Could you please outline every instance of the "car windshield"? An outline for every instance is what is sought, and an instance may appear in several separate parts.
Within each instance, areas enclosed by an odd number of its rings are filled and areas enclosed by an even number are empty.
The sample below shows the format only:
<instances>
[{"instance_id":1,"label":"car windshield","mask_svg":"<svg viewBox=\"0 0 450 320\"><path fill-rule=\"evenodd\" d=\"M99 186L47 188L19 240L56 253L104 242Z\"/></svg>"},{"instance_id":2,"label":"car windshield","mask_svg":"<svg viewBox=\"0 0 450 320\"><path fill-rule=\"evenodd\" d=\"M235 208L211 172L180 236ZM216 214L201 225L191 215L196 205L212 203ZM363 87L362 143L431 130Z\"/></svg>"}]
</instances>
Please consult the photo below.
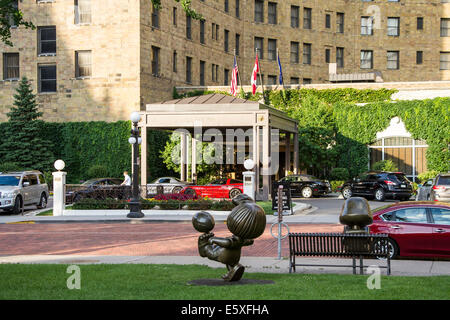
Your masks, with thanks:
<instances>
[{"instance_id":1,"label":"car windshield","mask_svg":"<svg viewBox=\"0 0 450 320\"><path fill-rule=\"evenodd\" d=\"M82 183L81 185L84 186L88 186L93 184L98 181L95 179L90 179L92 180L88 180Z\"/></svg>"},{"instance_id":2,"label":"car windshield","mask_svg":"<svg viewBox=\"0 0 450 320\"><path fill-rule=\"evenodd\" d=\"M450 185L450 176L441 176L439 179L437 184L440 185Z\"/></svg>"},{"instance_id":3,"label":"car windshield","mask_svg":"<svg viewBox=\"0 0 450 320\"><path fill-rule=\"evenodd\" d=\"M20 181L21 176L0 176L0 186L18 186Z\"/></svg>"},{"instance_id":4,"label":"car windshield","mask_svg":"<svg viewBox=\"0 0 450 320\"><path fill-rule=\"evenodd\" d=\"M301 176L301 180L304 181L318 181L319 179L313 176L309 175L303 175L305 176Z\"/></svg>"},{"instance_id":5,"label":"car windshield","mask_svg":"<svg viewBox=\"0 0 450 320\"><path fill-rule=\"evenodd\" d=\"M222 185L226 184L227 180L228 179L217 179L219 180L215 180L210 183L210 185Z\"/></svg>"}]
</instances>

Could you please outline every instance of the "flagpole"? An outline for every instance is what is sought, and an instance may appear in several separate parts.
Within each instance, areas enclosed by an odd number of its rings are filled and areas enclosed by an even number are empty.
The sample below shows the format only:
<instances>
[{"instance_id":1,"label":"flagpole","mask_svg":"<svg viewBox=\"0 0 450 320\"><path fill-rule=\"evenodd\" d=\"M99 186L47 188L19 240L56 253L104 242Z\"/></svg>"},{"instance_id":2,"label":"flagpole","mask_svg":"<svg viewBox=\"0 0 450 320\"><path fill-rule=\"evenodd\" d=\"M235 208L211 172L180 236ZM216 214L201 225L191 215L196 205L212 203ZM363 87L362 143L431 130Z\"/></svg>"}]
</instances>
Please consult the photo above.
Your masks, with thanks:
<instances>
[{"instance_id":1,"label":"flagpole","mask_svg":"<svg viewBox=\"0 0 450 320\"><path fill-rule=\"evenodd\" d=\"M258 65L260 80L262 88L263 99L264 97L265 99L264 88L263 81L261 73L261 69L259 59L258 57ZM257 47L256 49L256 55L259 57L258 53L259 49Z\"/></svg>"},{"instance_id":2,"label":"flagpole","mask_svg":"<svg viewBox=\"0 0 450 320\"><path fill-rule=\"evenodd\" d=\"M238 67L238 77L240 85L241 90L243 90L242 87L242 83L240 75L240 70L238 66L236 54L236 49L232 50L234 51L234 58L236 62L236 66Z\"/></svg>"}]
</instances>

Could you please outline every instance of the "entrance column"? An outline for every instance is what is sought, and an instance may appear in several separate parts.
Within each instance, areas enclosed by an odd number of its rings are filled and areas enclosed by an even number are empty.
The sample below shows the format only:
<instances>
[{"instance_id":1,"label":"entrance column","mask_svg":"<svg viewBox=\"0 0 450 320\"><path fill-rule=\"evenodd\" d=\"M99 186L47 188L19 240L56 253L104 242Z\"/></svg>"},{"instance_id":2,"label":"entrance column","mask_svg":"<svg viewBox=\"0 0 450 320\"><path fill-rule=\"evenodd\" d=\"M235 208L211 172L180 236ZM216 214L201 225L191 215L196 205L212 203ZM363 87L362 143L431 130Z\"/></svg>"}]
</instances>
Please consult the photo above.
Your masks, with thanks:
<instances>
[{"instance_id":1,"label":"entrance column","mask_svg":"<svg viewBox=\"0 0 450 320\"><path fill-rule=\"evenodd\" d=\"M196 183L197 177L196 178L197 172L196 173L197 159L197 140L195 135L193 135L191 141L191 155L192 159L191 164L191 179L193 183Z\"/></svg>"},{"instance_id":2,"label":"entrance column","mask_svg":"<svg viewBox=\"0 0 450 320\"><path fill-rule=\"evenodd\" d=\"M141 154L140 158L141 166L141 181L140 183L142 187L142 190L146 190L147 180L147 128L145 124L141 127Z\"/></svg>"},{"instance_id":3,"label":"entrance column","mask_svg":"<svg viewBox=\"0 0 450 320\"><path fill-rule=\"evenodd\" d=\"M186 133L181 133L180 146L181 151L180 154L180 178L182 181L186 181L187 177L186 172L186 165L187 151L186 137Z\"/></svg>"},{"instance_id":4,"label":"entrance column","mask_svg":"<svg viewBox=\"0 0 450 320\"><path fill-rule=\"evenodd\" d=\"M260 133L259 126L255 125L254 127L253 125L253 146L252 144L253 150L253 159L255 166L254 168L255 172L255 188L256 194L255 198L259 198L259 188L260 166L260 136L259 138Z\"/></svg>"},{"instance_id":5,"label":"entrance column","mask_svg":"<svg viewBox=\"0 0 450 320\"><path fill-rule=\"evenodd\" d=\"M294 132L294 144L293 149L294 147L293 154L294 158L293 169L294 174L298 174L300 173L299 166L299 143L298 138L299 140L298 134L298 130L295 134Z\"/></svg>"},{"instance_id":6,"label":"entrance column","mask_svg":"<svg viewBox=\"0 0 450 320\"><path fill-rule=\"evenodd\" d=\"M290 146L291 142L291 134L290 132L286 132L285 135L285 176L287 176L291 170L291 150Z\"/></svg>"},{"instance_id":7,"label":"entrance column","mask_svg":"<svg viewBox=\"0 0 450 320\"><path fill-rule=\"evenodd\" d=\"M269 201L270 183L271 177L269 167L270 144L270 128L267 124L263 126L263 153L262 157L263 167L262 173L263 177L263 201Z\"/></svg>"}]
</instances>

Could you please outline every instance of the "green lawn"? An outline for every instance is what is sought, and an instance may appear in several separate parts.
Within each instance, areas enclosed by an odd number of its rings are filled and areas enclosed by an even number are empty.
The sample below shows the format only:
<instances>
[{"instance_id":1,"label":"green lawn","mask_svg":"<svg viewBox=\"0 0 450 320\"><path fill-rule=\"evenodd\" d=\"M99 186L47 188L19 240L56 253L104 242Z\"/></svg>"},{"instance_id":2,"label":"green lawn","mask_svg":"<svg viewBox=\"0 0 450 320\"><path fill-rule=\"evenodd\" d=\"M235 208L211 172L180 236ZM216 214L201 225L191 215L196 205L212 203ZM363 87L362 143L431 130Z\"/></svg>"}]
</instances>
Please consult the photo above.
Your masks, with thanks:
<instances>
[{"instance_id":1,"label":"green lawn","mask_svg":"<svg viewBox=\"0 0 450 320\"><path fill-rule=\"evenodd\" d=\"M274 211L272 209L272 201L257 201L256 203L263 208L267 216L268 215L273 215Z\"/></svg>"},{"instance_id":2,"label":"green lawn","mask_svg":"<svg viewBox=\"0 0 450 320\"><path fill-rule=\"evenodd\" d=\"M368 276L322 274L324 275L246 273L243 278L273 280L276 284L262 285L229 286L217 287L193 286L186 284L192 280L206 278L219 278L225 269L215 269L204 266L146 265L139 264L95 265L80 265L81 273L81 290L68 290L65 283L70 275L66 273L67 265L58 264L48 265L34 264L30 265L14 264L0 264L0 299L182 299L196 300L215 299L251 300L266 299L392 299L450 299L450 276L416 277L382 276L380 290L368 290L366 284Z\"/></svg>"}]
</instances>

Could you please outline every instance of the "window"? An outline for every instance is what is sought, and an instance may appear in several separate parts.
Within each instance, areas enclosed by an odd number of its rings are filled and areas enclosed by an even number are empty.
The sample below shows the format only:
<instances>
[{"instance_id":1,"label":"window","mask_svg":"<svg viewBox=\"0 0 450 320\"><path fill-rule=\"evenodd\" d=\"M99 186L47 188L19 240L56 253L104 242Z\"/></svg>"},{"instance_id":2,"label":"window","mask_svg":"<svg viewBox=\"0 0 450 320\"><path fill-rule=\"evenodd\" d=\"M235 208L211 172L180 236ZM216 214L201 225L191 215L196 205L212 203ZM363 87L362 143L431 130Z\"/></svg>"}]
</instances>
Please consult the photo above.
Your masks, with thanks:
<instances>
[{"instance_id":1,"label":"window","mask_svg":"<svg viewBox=\"0 0 450 320\"><path fill-rule=\"evenodd\" d=\"M433 219L435 224L448 225L450 225L450 210L442 208L430 208Z\"/></svg>"},{"instance_id":2,"label":"window","mask_svg":"<svg viewBox=\"0 0 450 320\"><path fill-rule=\"evenodd\" d=\"M274 61L276 60L277 42L277 40L275 39L268 39L268 59Z\"/></svg>"},{"instance_id":3,"label":"window","mask_svg":"<svg viewBox=\"0 0 450 320\"><path fill-rule=\"evenodd\" d=\"M441 29L441 37L449 37L450 35L450 18L441 18L440 31Z\"/></svg>"},{"instance_id":4,"label":"window","mask_svg":"<svg viewBox=\"0 0 450 320\"><path fill-rule=\"evenodd\" d=\"M372 69L373 67L373 51L369 50L363 50L361 51L360 62L360 68L363 69Z\"/></svg>"},{"instance_id":5,"label":"window","mask_svg":"<svg viewBox=\"0 0 450 320\"><path fill-rule=\"evenodd\" d=\"M205 20L200 20L200 42L201 44L205 44Z\"/></svg>"},{"instance_id":6,"label":"window","mask_svg":"<svg viewBox=\"0 0 450 320\"><path fill-rule=\"evenodd\" d=\"M295 28L299 28L299 6L293 6L295 5L291 6L291 27Z\"/></svg>"},{"instance_id":7,"label":"window","mask_svg":"<svg viewBox=\"0 0 450 320\"><path fill-rule=\"evenodd\" d=\"M303 84L312 84L312 79L310 78L303 78Z\"/></svg>"},{"instance_id":8,"label":"window","mask_svg":"<svg viewBox=\"0 0 450 320\"><path fill-rule=\"evenodd\" d=\"M421 64L423 63L423 51L417 51L416 54L416 64L420 65Z\"/></svg>"},{"instance_id":9,"label":"window","mask_svg":"<svg viewBox=\"0 0 450 320\"><path fill-rule=\"evenodd\" d=\"M224 0L224 10L225 12L229 12L229 0Z\"/></svg>"},{"instance_id":10,"label":"window","mask_svg":"<svg viewBox=\"0 0 450 320\"><path fill-rule=\"evenodd\" d=\"M172 70L175 74L177 71L177 52L175 51L173 51L172 64Z\"/></svg>"},{"instance_id":11,"label":"window","mask_svg":"<svg viewBox=\"0 0 450 320\"><path fill-rule=\"evenodd\" d=\"M19 53L4 53L3 56L3 79L6 80L15 80L20 78L20 75L19 70L20 72L19 63Z\"/></svg>"},{"instance_id":12,"label":"window","mask_svg":"<svg viewBox=\"0 0 450 320\"><path fill-rule=\"evenodd\" d=\"M395 211L395 221L399 222L420 223L428 223L427 218L426 212L426 208L405 208L407 209L403 209Z\"/></svg>"},{"instance_id":13,"label":"window","mask_svg":"<svg viewBox=\"0 0 450 320\"><path fill-rule=\"evenodd\" d=\"M200 86L204 86L205 84L205 61L200 60Z\"/></svg>"},{"instance_id":14,"label":"window","mask_svg":"<svg viewBox=\"0 0 450 320\"><path fill-rule=\"evenodd\" d=\"M388 36L399 36L400 34L400 29L399 31L400 25L400 18L396 17L392 17L388 18L387 26L388 32Z\"/></svg>"},{"instance_id":15,"label":"window","mask_svg":"<svg viewBox=\"0 0 450 320\"><path fill-rule=\"evenodd\" d=\"M215 64L212 64L211 71L211 78L213 82L218 82L218 76L219 70L219 66Z\"/></svg>"},{"instance_id":16,"label":"window","mask_svg":"<svg viewBox=\"0 0 450 320\"><path fill-rule=\"evenodd\" d=\"M74 4L75 14L75 24L87 24L91 23L91 1L89 0L75 0Z\"/></svg>"},{"instance_id":17,"label":"window","mask_svg":"<svg viewBox=\"0 0 450 320\"><path fill-rule=\"evenodd\" d=\"M160 10L152 6L151 23L153 28L159 28L159 24Z\"/></svg>"},{"instance_id":18,"label":"window","mask_svg":"<svg viewBox=\"0 0 450 320\"><path fill-rule=\"evenodd\" d=\"M228 30L224 30L224 51L227 52L229 51L229 32Z\"/></svg>"},{"instance_id":19,"label":"window","mask_svg":"<svg viewBox=\"0 0 450 320\"><path fill-rule=\"evenodd\" d=\"M277 3L271 2L269 2L268 5L268 23L271 24L277 24Z\"/></svg>"},{"instance_id":20,"label":"window","mask_svg":"<svg viewBox=\"0 0 450 320\"><path fill-rule=\"evenodd\" d=\"M424 18L422 17L417 17L417 30L423 30L424 24Z\"/></svg>"},{"instance_id":21,"label":"window","mask_svg":"<svg viewBox=\"0 0 450 320\"><path fill-rule=\"evenodd\" d=\"M213 40L217 40L216 35L216 24L214 23L212 23L211 33L212 37Z\"/></svg>"},{"instance_id":22,"label":"window","mask_svg":"<svg viewBox=\"0 0 450 320\"><path fill-rule=\"evenodd\" d=\"M264 22L264 1L262 0L255 0L254 17L254 21L257 22Z\"/></svg>"},{"instance_id":23,"label":"window","mask_svg":"<svg viewBox=\"0 0 450 320\"><path fill-rule=\"evenodd\" d=\"M38 67L38 90L40 93L55 92L57 91L57 82L56 69L56 65L41 65L39 66Z\"/></svg>"},{"instance_id":24,"label":"window","mask_svg":"<svg viewBox=\"0 0 450 320\"><path fill-rule=\"evenodd\" d=\"M277 83L277 76L275 75L268 75L268 85L276 85Z\"/></svg>"},{"instance_id":25,"label":"window","mask_svg":"<svg viewBox=\"0 0 450 320\"><path fill-rule=\"evenodd\" d=\"M450 70L450 52L440 52L440 70Z\"/></svg>"},{"instance_id":26,"label":"window","mask_svg":"<svg viewBox=\"0 0 450 320\"><path fill-rule=\"evenodd\" d=\"M290 62L293 63L299 63L299 43L297 42L291 42L290 47Z\"/></svg>"},{"instance_id":27,"label":"window","mask_svg":"<svg viewBox=\"0 0 450 320\"><path fill-rule=\"evenodd\" d=\"M337 47L336 50L336 59L337 67L339 68L343 68L344 66L344 48L340 47Z\"/></svg>"},{"instance_id":28,"label":"window","mask_svg":"<svg viewBox=\"0 0 450 320\"><path fill-rule=\"evenodd\" d=\"M192 57L186 57L186 82L188 83L192 83Z\"/></svg>"},{"instance_id":29,"label":"window","mask_svg":"<svg viewBox=\"0 0 450 320\"><path fill-rule=\"evenodd\" d=\"M325 50L325 63L330 63L331 59L331 50L327 48Z\"/></svg>"},{"instance_id":30,"label":"window","mask_svg":"<svg viewBox=\"0 0 450 320\"><path fill-rule=\"evenodd\" d=\"M261 59L263 59L264 55L264 50L263 41L264 39L260 37L255 37L254 40L254 45L255 53L257 50L258 54L258 57Z\"/></svg>"},{"instance_id":31,"label":"window","mask_svg":"<svg viewBox=\"0 0 450 320\"><path fill-rule=\"evenodd\" d=\"M235 2L235 14L237 18L240 18L240 2L241 1L237 0Z\"/></svg>"},{"instance_id":32,"label":"window","mask_svg":"<svg viewBox=\"0 0 450 320\"><path fill-rule=\"evenodd\" d=\"M325 17L325 28L330 29L331 27L331 16L330 14L326 14Z\"/></svg>"},{"instance_id":33,"label":"window","mask_svg":"<svg viewBox=\"0 0 450 320\"><path fill-rule=\"evenodd\" d=\"M312 29L312 9L310 8L304 8L303 13L303 28L306 29Z\"/></svg>"},{"instance_id":34,"label":"window","mask_svg":"<svg viewBox=\"0 0 450 320\"><path fill-rule=\"evenodd\" d=\"M344 23L345 17L344 13L337 13L337 32L340 33L344 33Z\"/></svg>"},{"instance_id":35,"label":"window","mask_svg":"<svg viewBox=\"0 0 450 320\"><path fill-rule=\"evenodd\" d=\"M41 55L45 55L47 54L52 55L56 54L56 27L52 26L48 26L50 27L38 27L38 54Z\"/></svg>"},{"instance_id":36,"label":"window","mask_svg":"<svg viewBox=\"0 0 450 320\"><path fill-rule=\"evenodd\" d=\"M368 17L364 16L366 17L361 17L361 35L373 35L373 17Z\"/></svg>"},{"instance_id":37,"label":"window","mask_svg":"<svg viewBox=\"0 0 450 320\"><path fill-rule=\"evenodd\" d=\"M387 69L389 69L394 70L399 69L399 51L388 51L387 54Z\"/></svg>"},{"instance_id":38,"label":"window","mask_svg":"<svg viewBox=\"0 0 450 320\"><path fill-rule=\"evenodd\" d=\"M155 46L153 46L151 47L152 51L152 63L151 61L152 67L152 74L156 76L159 76L160 72L160 48Z\"/></svg>"},{"instance_id":39,"label":"window","mask_svg":"<svg viewBox=\"0 0 450 320\"><path fill-rule=\"evenodd\" d=\"M188 39L192 39L192 25L191 27L192 22L192 18L188 15L186 15L186 38Z\"/></svg>"},{"instance_id":40,"label":"window","mask_svg":"<svg viewBox=\"0 0 450 320\"><path fill-rule=\"evenodd\" d=\"M75 54L75 65L76 69L75 73L75 77L79 78L86 77L90 77L92 74L92 63L91 52L90 50L88 51L76 51Z\"/></svg>"},{"instance_id":41,"label":"window","mask_svg":"<svg viewBox=\"0 0 450 320\"><path fill-rule=\"evenodd\" d=\"M14 16L8 14L5 18L7 19L11 27L17 27L14 20ZM11 5L14 9L18 10L18 0L13 0L15 1L12 1Z\"/></svg>"},{"instance_id":42,"label":"window","mask_svg":"<svg viewBox=\"0 0 450 320\"><path fill-rule=\"evenodd\" d=\"M299 82L299 78L297 77L291 77L290 80L290 84L293 85L297 85L301 82Z\"/></svg>"},{"instance_id":43,"label":"window","mask_svg":"<svg viewBox=\"0 0 450 320\"><path fill-rule=\"evenodd\" d=\"M175 7L173 7L172 22L174 26L177 26L177 8Z\"/></svg>"},{"instance_id":44,"label":"window","mask_svg":"<svg viewBox=\"0 0 450 320\"><path fill-rule=\"evenodd\" d=\"M303 64L307 64L310 65L311 63L311 44L305 43L303 45Z\"/></svg>"},{"instance_id":45,"label":"window","mask_svg":"<svg viewBox=\"0 0 450 320\"><path fill-rule=\"evenodd\" d=\"M224 69L224 86L228 86L229 84L229 69Z\"/></svg>"},{"instance_id":46,"label":"window","mask_svg":"<svg viewBox=\"0 0 450 320\"><path fill-rule=\"evenodd\" d=\"M235 36L235 54L238 55L239 55L240 49L240 36L241 35L237 34Z\"/></svg>"}]
</instances>

